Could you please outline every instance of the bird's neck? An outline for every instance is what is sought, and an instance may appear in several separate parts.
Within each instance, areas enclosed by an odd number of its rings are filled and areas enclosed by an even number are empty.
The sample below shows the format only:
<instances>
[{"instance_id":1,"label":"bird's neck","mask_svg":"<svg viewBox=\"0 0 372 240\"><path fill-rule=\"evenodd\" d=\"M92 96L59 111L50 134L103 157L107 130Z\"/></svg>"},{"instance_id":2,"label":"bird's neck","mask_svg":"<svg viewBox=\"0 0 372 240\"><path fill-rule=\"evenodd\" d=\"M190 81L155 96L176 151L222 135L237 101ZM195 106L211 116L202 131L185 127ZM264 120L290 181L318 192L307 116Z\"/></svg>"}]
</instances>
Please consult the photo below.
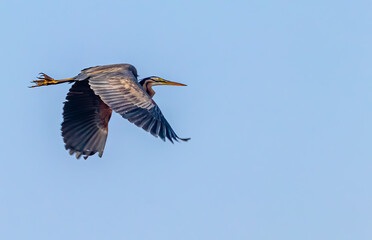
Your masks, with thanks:
<instances>
[{"instance_id":1,"label":"bird's neck","mask_svg":"<svg viewBox=\"0 0 372 240\"><path fill-rule=\"evenodd\" d=\"M155 95L155 91L152 89L152 85L151 81L144 81L142 86L143 88L148 94L151 98Z\"/></svg>"}]
</instances>

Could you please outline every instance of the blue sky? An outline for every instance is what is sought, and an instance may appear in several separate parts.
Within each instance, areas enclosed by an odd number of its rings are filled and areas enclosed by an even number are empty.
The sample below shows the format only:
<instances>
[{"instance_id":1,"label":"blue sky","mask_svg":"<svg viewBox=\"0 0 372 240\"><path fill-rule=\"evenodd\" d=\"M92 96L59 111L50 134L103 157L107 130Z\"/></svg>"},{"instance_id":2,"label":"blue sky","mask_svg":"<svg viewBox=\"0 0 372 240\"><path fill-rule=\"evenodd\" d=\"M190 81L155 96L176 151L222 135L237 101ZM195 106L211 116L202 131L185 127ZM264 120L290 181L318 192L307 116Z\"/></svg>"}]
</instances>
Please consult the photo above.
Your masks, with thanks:
<instances>
[{"instance_id":1,"label":"blue sky","mask_svg":"<svg viewBox=\"0 0 372 240\"><path fill-rule=\"evenodd\" d=\"M4 1L0 3L2 87L1 102L0 239L188 239L310 239L372 239L371 140L372 17L370 1L314 1ZM103 158L93 157L86 161L73 158L65 151L60 131L63 102L70 86L63 85L34 89L26 88L39 72L45 72L55 78L74 77L82 68L113 63L132 63L141 77L156 75L189 85L186 87L156 87L155 100L179 136L192 138L189 143L167 144L114 114L109 126L109 134Z\"/></svg>"}]
</instances>

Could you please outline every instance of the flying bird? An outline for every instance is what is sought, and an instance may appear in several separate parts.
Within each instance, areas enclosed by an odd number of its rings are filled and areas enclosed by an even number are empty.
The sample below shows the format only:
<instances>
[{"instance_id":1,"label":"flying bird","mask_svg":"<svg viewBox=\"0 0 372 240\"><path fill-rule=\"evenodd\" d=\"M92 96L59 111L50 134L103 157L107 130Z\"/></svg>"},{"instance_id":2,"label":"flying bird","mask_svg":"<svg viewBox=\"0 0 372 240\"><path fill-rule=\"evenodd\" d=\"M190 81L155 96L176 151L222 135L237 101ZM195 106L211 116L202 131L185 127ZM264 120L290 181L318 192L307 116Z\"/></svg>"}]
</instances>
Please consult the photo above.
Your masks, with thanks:
<instances>
[{"instance_id":1,"label":"flying bird","mask_svg":"<svg viewBox=\"0 0 372 240\"><path fill-rule=\"evenodd\" d=\"M56 80L41 72L37 80L31 82L35 84L30 88L65 83L74 83L68 93L64 104L63 111L62 136L67 150L78 159L82 156L86 159L97 152L99 157L102 157L108 133L108 124L113 110L129 121L149 132L156 137L160 137L164 141L167 139L173 143L174 140L188 141L191 138L182 138L178 137L152 98L155 93L151 86L164 85L187 86L183 84L170 81L154 76L144 78L138 82L138 77L136 68L129 64L115 64L92 67L84 69L76 76L72 78Z\"/></svg>"}]
</instances>

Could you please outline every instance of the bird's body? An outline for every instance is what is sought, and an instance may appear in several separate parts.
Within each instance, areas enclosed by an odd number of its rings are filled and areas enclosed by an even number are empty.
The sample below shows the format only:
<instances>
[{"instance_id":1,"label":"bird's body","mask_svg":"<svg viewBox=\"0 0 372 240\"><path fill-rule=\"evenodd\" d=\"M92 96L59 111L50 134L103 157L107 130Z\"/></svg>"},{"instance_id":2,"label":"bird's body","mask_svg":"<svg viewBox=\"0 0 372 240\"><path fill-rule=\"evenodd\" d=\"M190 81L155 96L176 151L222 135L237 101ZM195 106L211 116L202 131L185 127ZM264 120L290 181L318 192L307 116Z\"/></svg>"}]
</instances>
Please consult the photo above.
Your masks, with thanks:
<instances>
[{"instance_id":1,"label":"bird's body","mask_svg":"<svg viewBox=\"0 0 372 240\"><path fill-rule=\"evenodd\" d=\"M37 84L31 87L36 87L63 83L67 82L74 83L67 95L63 111L62 135L67 149L78 158L83 155L86 158L98 152L100 157L103 153L108 132L108 124L113 110L131 122L165 141L167 137L171 142L180 140L185 141L190 139L179 138L162 114L159 108L152 98L155 93L151 87L155 85L171 85L186 86L182 84L168 81L158 77L152 77L146 78L138 82L137 77L138 76L135 67L129 64L114 64L87 68L82 70L82 72L73 78L56 80L42 73L38 80L32 81Z\"/></svg>"}]
</instances>

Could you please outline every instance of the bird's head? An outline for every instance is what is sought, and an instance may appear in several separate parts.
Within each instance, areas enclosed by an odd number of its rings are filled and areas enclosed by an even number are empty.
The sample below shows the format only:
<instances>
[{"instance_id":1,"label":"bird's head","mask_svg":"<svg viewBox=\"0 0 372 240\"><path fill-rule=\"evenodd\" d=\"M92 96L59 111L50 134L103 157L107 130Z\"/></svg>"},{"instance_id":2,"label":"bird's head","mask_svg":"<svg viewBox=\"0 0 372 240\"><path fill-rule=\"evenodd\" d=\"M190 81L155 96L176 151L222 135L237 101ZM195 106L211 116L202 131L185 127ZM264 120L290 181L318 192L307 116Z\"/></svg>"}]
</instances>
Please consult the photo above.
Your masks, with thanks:
<instances>
[{"instance_id":1,"label":"bird's head","mask_svg":"<svg viewBox=\"0 0 372 240\"><path fill-rule=\"evenodd\" d=\"M183 86L187 86L187 85L175 82L169 81L159 77L154 76L150 76L152 77L149 77L142 79L139 83L143 88L152 98L155 93L154 90L153 91L152 86L161 85L166 85Z\"/></svg>"},{"instance_id":2,"label":"bird's head","mask_svg":"<svg viewBox=\"0 0 372 240\"><path fill-rule=\"evenodd\" d=\"M183 86L187 86L187 85L175 82L169 81L159 77L153 76L149 77L148 77L141 80L140 83L142 86L146 84L151 84L152 86L159 85L168 85Z\"/></svg>"}]
</instances>

